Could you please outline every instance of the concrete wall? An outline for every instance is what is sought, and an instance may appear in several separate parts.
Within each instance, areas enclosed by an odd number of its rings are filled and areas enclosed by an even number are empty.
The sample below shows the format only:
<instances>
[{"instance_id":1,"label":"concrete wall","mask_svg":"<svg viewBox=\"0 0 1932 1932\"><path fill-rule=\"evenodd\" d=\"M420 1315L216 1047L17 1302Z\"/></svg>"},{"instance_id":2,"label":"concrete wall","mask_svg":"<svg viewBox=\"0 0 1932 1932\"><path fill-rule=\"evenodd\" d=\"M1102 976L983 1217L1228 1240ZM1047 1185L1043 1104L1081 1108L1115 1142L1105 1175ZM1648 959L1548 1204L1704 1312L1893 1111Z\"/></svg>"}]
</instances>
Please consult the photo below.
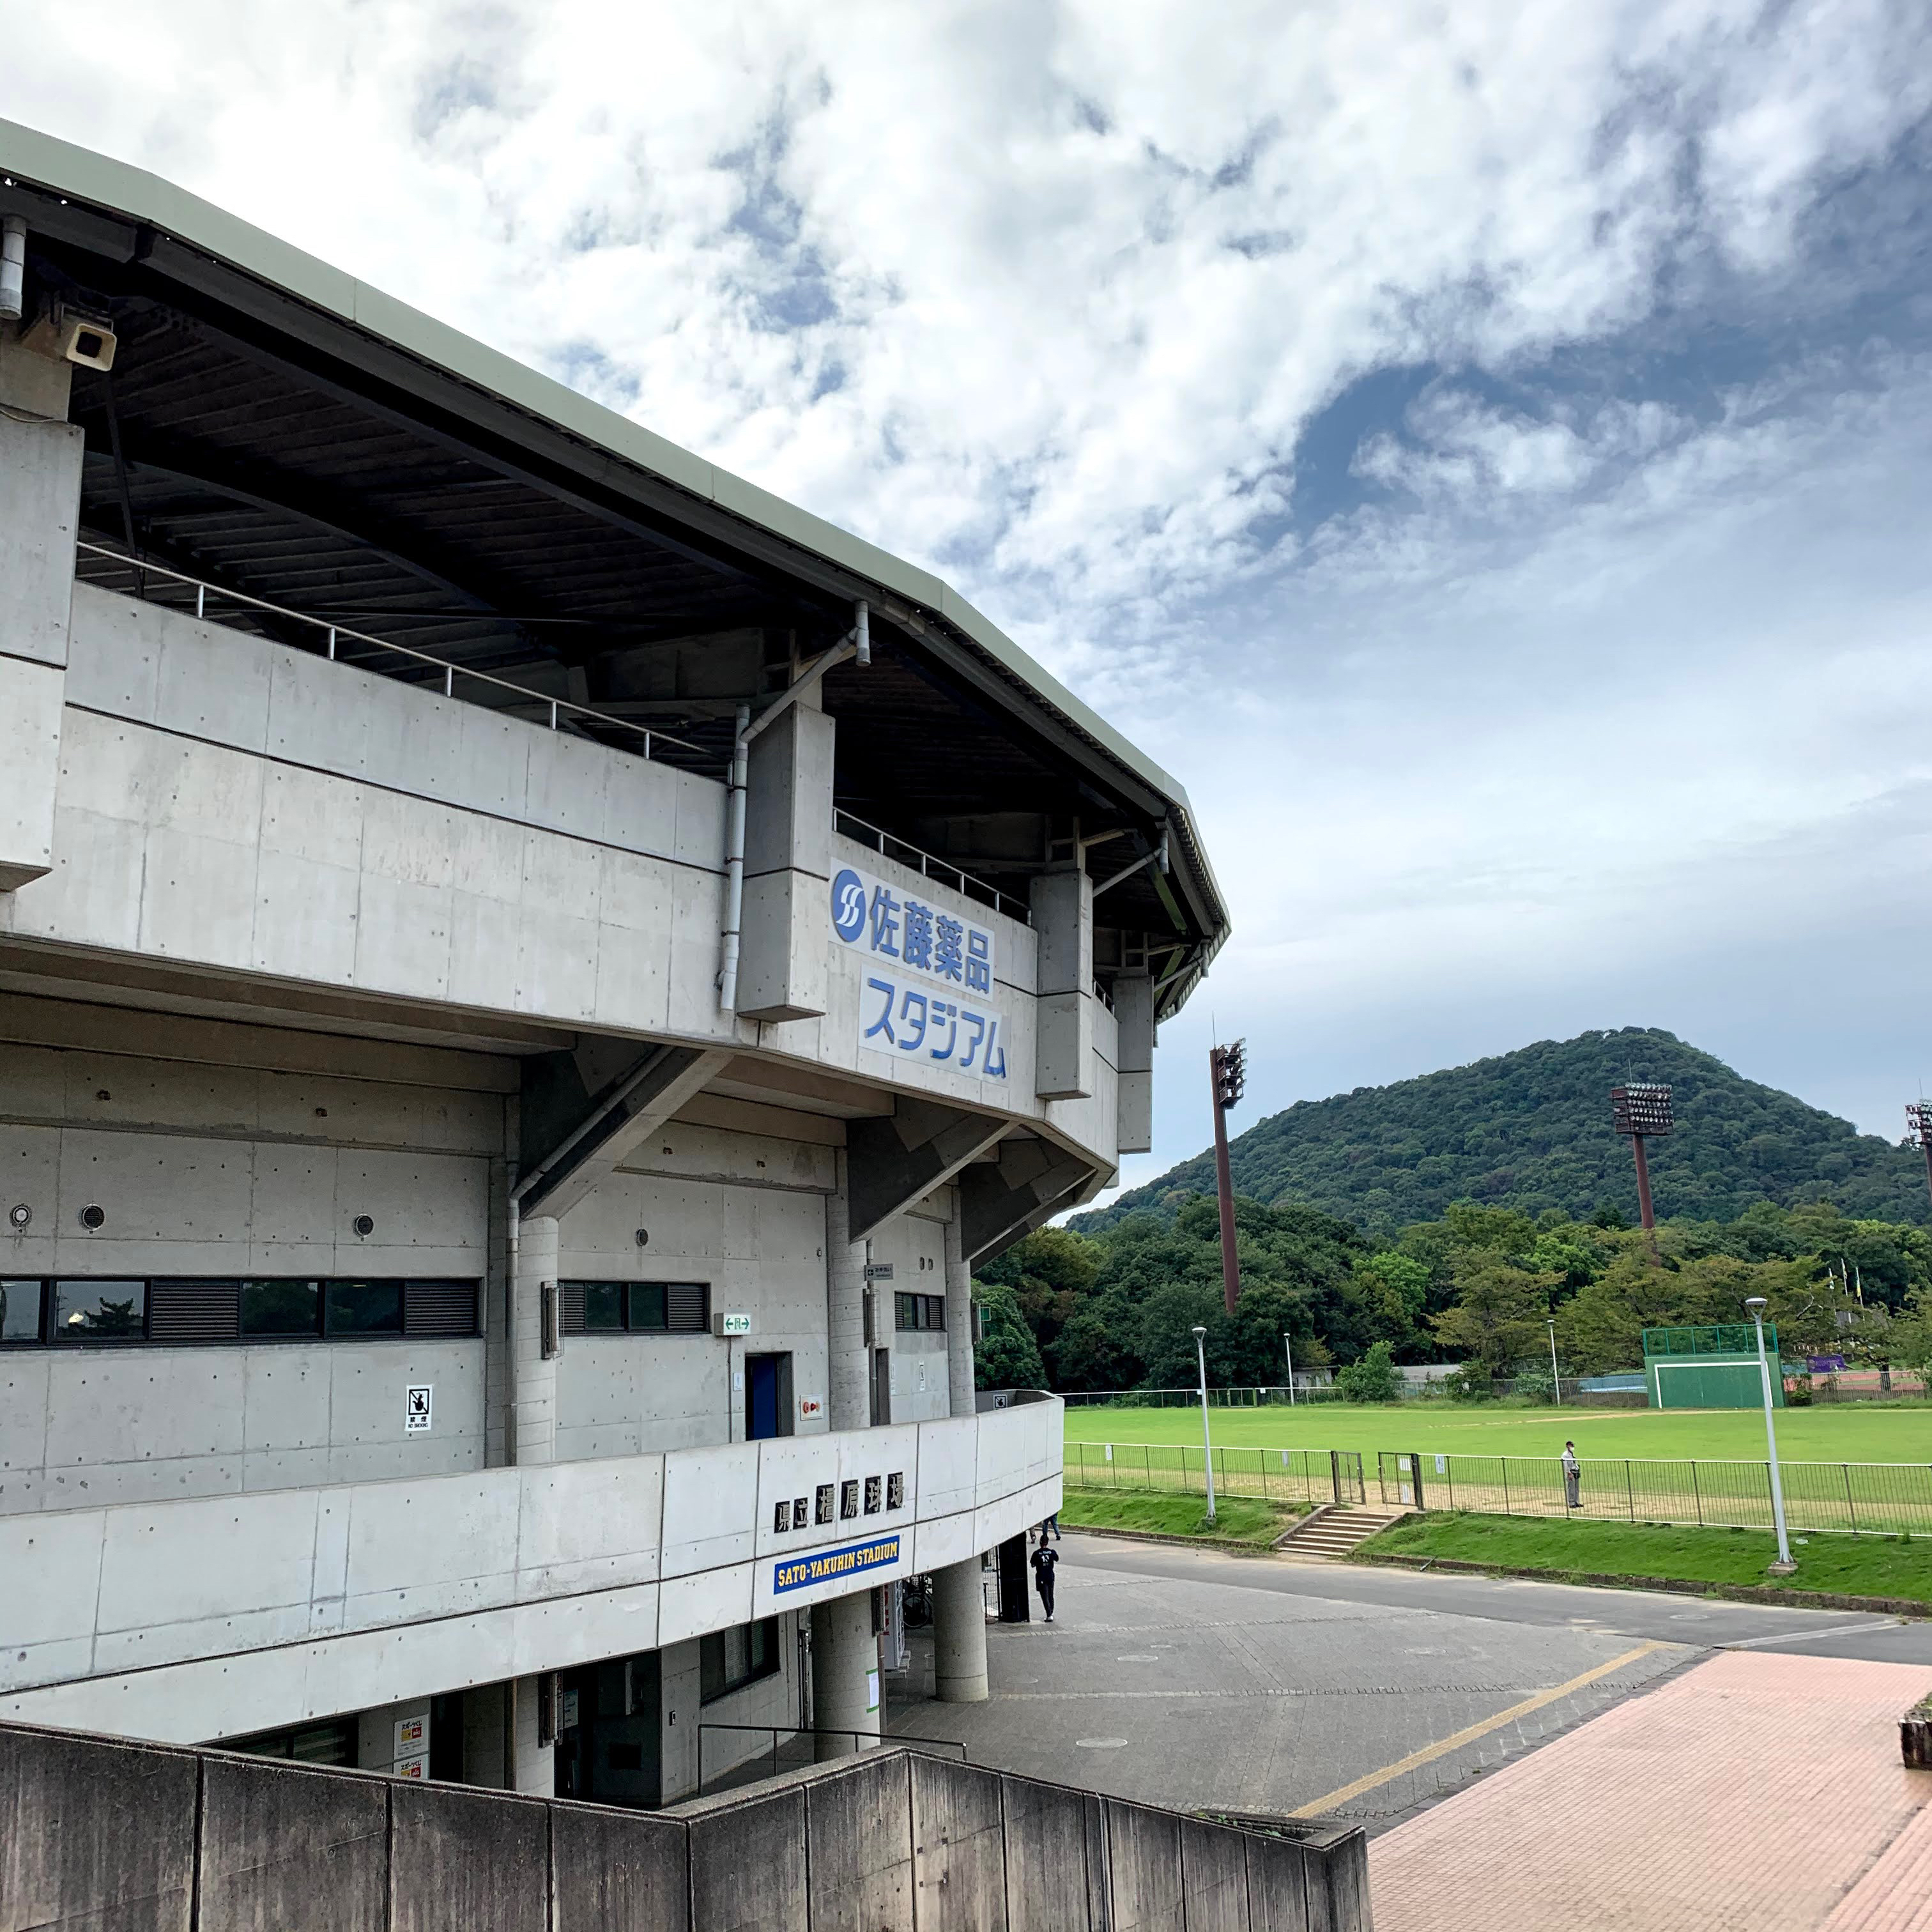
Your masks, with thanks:
<instances>
[{"instance_id":1,"label":"concrete wall","mask_svg":"<svg viewBox=\"0 0 1932 1932\"><path fill-rule=\"evenodd\" d=\"M651 1649L962 1559L1038 1520L1059 1502L1059 1404L1047 1401L975 1418L649 1456L182 1502L121 1504L0 1519L0 1575L32 1579L32 1587L0 1594L0 1714L176 1740L238 1736L309 1719ZM904 1474L902 1507L781 1534L775 1527L776 1503L876 1475ZM896 1553L858 1576L841 1571L801 1588L778 1588L780 1566L809 1552L896 1538Z\"/></svg>"},{"instance_id":2,"label":"concrete wall","mask_svg":"<svg viewBox=\"0 0 1932 1932\"><path fill-rule=\"evenodd\" d=\"M1188 1932L1370 1932L1365 1841L1360 1828L1312 1831L1300 1844L899 1750L882 1751L733 1796L652 1814L0 1726L0 1924L106 1924L124 1932L1139 1932L1155 1924ZM1160 1900L1158 1919L1137 1915L1148 1899Z\"/></svg>"}]
</instances>

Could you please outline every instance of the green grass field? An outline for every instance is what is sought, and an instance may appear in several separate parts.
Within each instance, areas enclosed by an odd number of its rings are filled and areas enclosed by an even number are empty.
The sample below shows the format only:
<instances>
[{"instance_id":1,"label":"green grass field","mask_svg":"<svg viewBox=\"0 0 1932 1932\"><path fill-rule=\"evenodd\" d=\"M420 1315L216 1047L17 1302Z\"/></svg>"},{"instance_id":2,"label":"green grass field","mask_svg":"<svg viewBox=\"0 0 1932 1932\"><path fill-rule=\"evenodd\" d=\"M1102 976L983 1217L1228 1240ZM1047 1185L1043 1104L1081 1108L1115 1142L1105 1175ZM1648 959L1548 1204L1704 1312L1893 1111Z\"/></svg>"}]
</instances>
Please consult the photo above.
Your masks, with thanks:
<instances>
[{"instance_id":1,"label":"green grass field","mask_svg":"<svg viewBox=\"0 0 1932 1932\"><path fill-rule=\"evenodd\" d=\"M1203 1498L1183 1495L1120 1492L1079 1489L1070 1485L1065 1490L1060 1519L1064 1526L1097 1529L1124 1529L1165 1534L1210 1536L1248 1542L1264 1548L1305 1512L1247 1498L1232 1498L1217 1501L1216 1518L1211 1526L1204 1520Z\"/></svg>"},{"instance_id":2,"label":"green grass field","mask_svg":"<svg viewBox=\"0 0 1932 1932\"><path fill-rule=\"evenodd\" d=\"M1430 1402L1388 1407L1326 1403L1300 1408L1213 1409L1210 1422L1215 1445L1541 1456L1558 1455L1566 1438L1574 1438L1580 1456L1762 1460L1764 1426L1760 1412L1528 1409ZM1822 1406L1779 1411L1776 1422L1780 1460L1932 1463L1932 1404ZM1202 1425L1198 1409L1068 1408L1064 1416L1068 1442L1201 1444Z\"/></svg>"},{"instance_id":3,"label":"green grass field","mask_svg":"<svg viewBox=\"0 0 1932 1932\"><path fill-rule=\"evenodd\" d=\"M1611 1523L1573 1523L1444 1512L1404 1519L1372 1540L1364 1553L1385 1551L1570 1574L1662 1577L1721 1584L1764 1585L1830 1593L1905 1598L1932 1605L1932 1542L1887 1537L1832 1535L1792 1539L1797 1574L1787 1579L1771 1579L1765 1571L1778 1552L1774 1537L1750 1530L1681 1528Z\"/></svg>"}]
</instances>

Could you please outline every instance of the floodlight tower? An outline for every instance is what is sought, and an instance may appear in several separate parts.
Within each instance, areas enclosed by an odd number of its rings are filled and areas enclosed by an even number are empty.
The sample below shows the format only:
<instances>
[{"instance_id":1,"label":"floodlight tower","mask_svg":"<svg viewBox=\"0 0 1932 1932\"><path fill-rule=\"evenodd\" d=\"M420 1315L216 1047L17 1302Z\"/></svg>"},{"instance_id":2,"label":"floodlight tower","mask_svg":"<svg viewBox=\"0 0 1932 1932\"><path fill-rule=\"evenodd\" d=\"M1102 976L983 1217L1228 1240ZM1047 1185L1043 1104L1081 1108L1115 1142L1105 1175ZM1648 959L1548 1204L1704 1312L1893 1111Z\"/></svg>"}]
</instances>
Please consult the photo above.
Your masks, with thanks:
<instances>
[{"instance_id":1,"label":"floodlight tower","mask_svg":"<svg viewBox=\"0 0 1932 1932\"><path fill-rule=\"evenodd\" d=\"M1634 1082L1611 1089L1614 1131L1630 1138L1635 1160L1641 1223L1648 1236L1653 1260L1658 1259L1654 1215L1645 1146L1646 1137L1668 1134L1673 1126L1671 1087L1664 1083Z\"/></svg>"},{"instance_id":2,"label":"floodlight tower","mask_svg":"<svg viewBox=\"0 0 1932 1932\"><path fill-rule=\"evenodd\" d=\"M1214 1120L1225 1305L1228 1315L1233 1316L1240 1291L1226 1113L1238 1104L1244 1095L1245 1082L1244 1041L1238 1040L1228 1046L1210 1047L1210 1074L1214 1100Z\"/></svg>"},{"instance_id":3,"label":"floodlight tower","mask_svg":"<svg viewBox=\"0 0 1932 1932\"><path fill-rule=\"evenodd\" d=\"M1922 1100L1906 1105L1909 1138L1922 1148L1928 1169L1928 1189L1932 1189L1932 1103Z\"/></svg>"}]
</instances>

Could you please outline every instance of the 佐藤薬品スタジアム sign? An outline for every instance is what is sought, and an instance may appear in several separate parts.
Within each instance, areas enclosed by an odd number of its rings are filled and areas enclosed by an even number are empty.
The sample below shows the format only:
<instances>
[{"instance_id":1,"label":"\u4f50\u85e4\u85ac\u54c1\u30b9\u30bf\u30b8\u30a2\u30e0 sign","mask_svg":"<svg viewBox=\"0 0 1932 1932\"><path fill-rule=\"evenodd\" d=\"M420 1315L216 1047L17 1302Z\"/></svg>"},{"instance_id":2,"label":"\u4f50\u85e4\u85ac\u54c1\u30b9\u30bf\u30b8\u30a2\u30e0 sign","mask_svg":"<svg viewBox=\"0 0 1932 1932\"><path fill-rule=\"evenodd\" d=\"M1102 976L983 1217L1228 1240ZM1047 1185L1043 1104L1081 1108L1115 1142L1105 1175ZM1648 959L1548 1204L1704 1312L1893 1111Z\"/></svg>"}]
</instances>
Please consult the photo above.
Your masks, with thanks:
<instances>
[{"instance_id":1,"label":"\u4f50\u85e4\u85ac\u54c1\u30b9\u30bf\u30b8\u30a2\u30e0 sign","mask_svg":"<svg viewBox=\"0 0 1932 1932\"><path fill-rule=\"evenodd\" d=\"M773 1566L773 1593L776 1597L822 1583L835 1582L898 1563L902 1544L899 1534L894 1533L835 1548L780 1559Z\"/></svg>"},{"instance_id":2,"label":"\u4f50\u85e4\u85ac\u54c1\u30b9\u30bf\u30b8\u30a2\u30e0 sign","mask_svg":"<svg viewBox=\"0 0 1932 1932\"><path fill-rule=\"evenodd\" d=\"M861 997L860 1046L894 1055L921 1057L980 1078L1003 1081L1007 1077L1005 1048L992 993L995 964L994 934L991 928L951 914L851 867L843 868L832 879L829 908L833 933L841 944L862 954L867 969Z\"/></svg>"}]
</instances>

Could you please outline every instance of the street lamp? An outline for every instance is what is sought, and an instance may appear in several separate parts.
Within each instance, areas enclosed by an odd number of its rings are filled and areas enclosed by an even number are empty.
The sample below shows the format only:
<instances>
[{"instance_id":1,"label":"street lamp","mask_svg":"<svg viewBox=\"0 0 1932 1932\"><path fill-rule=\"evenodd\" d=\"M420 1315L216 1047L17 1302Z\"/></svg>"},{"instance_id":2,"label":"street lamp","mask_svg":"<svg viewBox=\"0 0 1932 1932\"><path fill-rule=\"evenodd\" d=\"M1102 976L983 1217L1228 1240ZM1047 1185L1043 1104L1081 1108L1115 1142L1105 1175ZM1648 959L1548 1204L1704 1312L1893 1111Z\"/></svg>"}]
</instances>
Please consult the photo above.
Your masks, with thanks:
<instances>
[{"instance_id":1,"label":"street lamp","mask_svg":"<svg viewBox=\"0 0 1932 1932\"><path fill-rule=\"evenodd\" d=\"M1210 1525L1216 1519L1212 1462L1212 1448L1209 1424L1208 1404L1204 1365L1204 1339L1207 1331L1204 1325L1196 1324L1192 1330L1196 1340L1200 1396L1203 1425L1207 1502L1206 1520Z\"/></svg>"},{"instance_id":2,"label":"street lamp","mask_svg":"<svg viewBox=\"0 0 1932 1932\"><path fill-rule=\"evenodd\" d=\"M1751 1297L1744 1302L1755 1324L1768 1454L1768 1468L1778 1548L1778 1561L1772 1567L1772 1574L1790 1575L1796 1568L1790 1552L1774 1431L1772 1389L1766 1349L1762 1318L1767 1303L1765 1297Z\"/></svg>"},{"instance_id":3,"label":"street lamp","mask_svg":"<svg viewBox=\"0 0 1932 1932\"><path fill-rule=\"evenodd\" d=\"M1291 1335L1287 1330L1283 1332L1284 1346L1287 1363L1288 1390L1292 1406L1294 1405L1295 1397Z\"/></svg>"},{"instance_id":4,"label":"street lamp","mask_svg":"<svg viewBox=\"0 0 1932 1932\"><path fill-rule=\"evenodd\" d=\"M1553 1318L1546 1321L1550 1336L1554 1398L1556 1406L1561 1406L1560 1381Z\"/></svg>"}]
</instances>

